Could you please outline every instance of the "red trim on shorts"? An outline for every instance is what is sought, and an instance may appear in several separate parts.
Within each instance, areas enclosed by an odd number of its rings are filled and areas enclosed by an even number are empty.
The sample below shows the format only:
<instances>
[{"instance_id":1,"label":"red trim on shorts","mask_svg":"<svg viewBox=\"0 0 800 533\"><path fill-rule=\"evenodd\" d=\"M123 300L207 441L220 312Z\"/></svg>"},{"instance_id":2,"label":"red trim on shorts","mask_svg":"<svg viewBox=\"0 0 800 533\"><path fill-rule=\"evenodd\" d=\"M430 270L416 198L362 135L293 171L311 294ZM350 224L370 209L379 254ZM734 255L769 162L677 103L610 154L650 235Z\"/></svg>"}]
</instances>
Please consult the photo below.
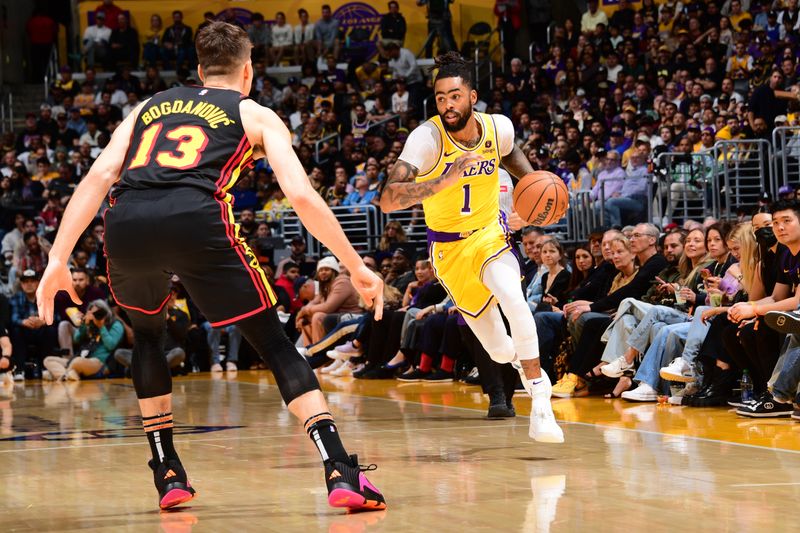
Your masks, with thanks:
<instances>
[{"instance_id":1,"label":"red trim on shorts","mask_svg":"<svg viewBox=\"0 0 800 533\"><path fill-rule=\"evenodd\" d=\"M215 327L221 327L236 322L254 315L268 308L268 305L265 304L252 311L232 318L217 322L210 322L211 326Z\"/></svg>"},{"instance_id":2,"label":"red trim on shorts","mask_svg":"<svg viewBox=\"0 0 800 533\"><path fill-rule=\"evenodd\" d=\"M104 254L106 257L106 273L110 292L115 302L121 307L148 315L155 315L162 312L170 297L169 291L165 299L156 310L147 310L137 307L125 304L118 298L114 292L110 273L111 261L108 255L106 247L107 247L105 239L104 238L103 249ZM102 217L105 233L105 217L110 208L106 208L103 212Z\"/></svg>"}]
</instances>

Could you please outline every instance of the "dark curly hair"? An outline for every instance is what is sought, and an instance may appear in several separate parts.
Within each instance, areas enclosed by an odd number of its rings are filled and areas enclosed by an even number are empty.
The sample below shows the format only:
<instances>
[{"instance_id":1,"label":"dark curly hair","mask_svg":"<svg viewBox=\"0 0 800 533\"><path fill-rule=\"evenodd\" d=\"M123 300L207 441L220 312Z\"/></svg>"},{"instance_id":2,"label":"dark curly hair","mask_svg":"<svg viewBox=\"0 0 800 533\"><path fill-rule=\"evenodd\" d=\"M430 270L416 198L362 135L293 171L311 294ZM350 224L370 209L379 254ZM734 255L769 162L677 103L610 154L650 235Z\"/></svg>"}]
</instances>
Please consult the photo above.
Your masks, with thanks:
<instances>
[{"instance_id":1,"label":"dark curly hair","mask_svg":"<svg viewBox=\"0 0 800 533\"><path fill-rule=\"evenodd\" d=\"M464 59L458 52L451 51L435 57L435 63L431 70L432 73L435 69L439 69L435 79L454 77L460 77L470 89L474 88L473 81L473 70L472 63Z\"/></svg>"}]
</instances>

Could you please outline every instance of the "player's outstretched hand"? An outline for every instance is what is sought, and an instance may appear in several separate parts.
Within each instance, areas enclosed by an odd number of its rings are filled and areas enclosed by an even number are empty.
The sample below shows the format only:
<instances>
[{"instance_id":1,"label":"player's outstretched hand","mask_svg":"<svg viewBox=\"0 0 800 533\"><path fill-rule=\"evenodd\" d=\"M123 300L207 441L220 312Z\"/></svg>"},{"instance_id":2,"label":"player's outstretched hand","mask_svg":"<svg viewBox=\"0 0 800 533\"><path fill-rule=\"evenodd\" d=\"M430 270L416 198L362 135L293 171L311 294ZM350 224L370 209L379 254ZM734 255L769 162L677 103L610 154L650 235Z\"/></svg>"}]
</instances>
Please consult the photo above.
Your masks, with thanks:
<instances>
[{"instance_id":1,"label":"player's outstretched hand","mask_svg":"<svg viewBox=\"0 0 800 533\"><path fill-rule=\"evenodd\" d=\"M466 170L481 161L481 156L474 152L466 152L457 158L443 178L443 182L446 187L457 183L463 175Z\"/></svg>"},{"instance_id":2,"label":"player's outstretched hand","mask_svg":"<svg viewBox=\"0 0 800 533\"><path fill-rule=\"evenodd\" d=\"M67 265L55 260L50 260L38 287L36 294L39 318L43 320L49 325L53 323L54 307L54 297L61 290L66 291L74 303L81 305L82 301L75 291L72 284L72 275Z\"/></svg>"},{"instance_id":3,"label":"player's outstretched hand","mask_svg":"<svg viewBox=\"0 0 800 533\"><path fill-rule=\"evenodd\" d=\"M375 273L362 263L357 269L350 271L351 281L354 287L365 303L367 307L373 306L375 320L381 320L383 313L383 281Z\"/></svg>"}]
</instances>

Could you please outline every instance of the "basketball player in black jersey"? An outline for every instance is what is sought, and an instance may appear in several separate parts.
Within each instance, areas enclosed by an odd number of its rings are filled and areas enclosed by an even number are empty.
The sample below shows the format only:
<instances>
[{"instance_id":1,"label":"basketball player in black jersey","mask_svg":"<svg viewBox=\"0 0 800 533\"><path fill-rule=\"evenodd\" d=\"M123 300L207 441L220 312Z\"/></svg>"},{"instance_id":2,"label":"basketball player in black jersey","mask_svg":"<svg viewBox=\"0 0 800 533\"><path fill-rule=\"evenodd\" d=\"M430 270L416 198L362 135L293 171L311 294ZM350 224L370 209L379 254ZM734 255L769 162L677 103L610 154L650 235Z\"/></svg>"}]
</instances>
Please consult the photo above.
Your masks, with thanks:
<instances>
[{"instance_id":1,"label":"basketball player in black jersey","mask_svg":"<svg viewBox=\"0 0 800 533\"><path fill-rule=\"evenodd\" d=\"M53 297L64 289L76 303L80 301L72 286L67 260L78 239L115 183L111 206L104 214L109 283L115 301L127 310L133 326L135 340L131 372L153 458L150 462L162 510L189 501L195 494L172 443L172 383L163 348L166 320L164 307L169 297L170 273L176 273L196 303L214 327L235 323L271 368L289 410L301 420L323 459L330 506L352 509L385 509L385 498L367 479L355 456L346 453L313 371L287 338L273 306L277 300L255 256L240 235L233 217L231 190L243 170L256 160L267 156L281 186L307 229L328 247L350 271L352 283L368 305L373 305L379 320L382 307L382 280L369 270L347 240L335 217L312 187L293 150L289 132L276 114L243 96L250 92L253 75L248 36L241 28L217 21L201 30L196 41L202 87L178 87L159 93L140 105L123 121L70 200L37 294L40 318L53 322Z\"/></svg>"}]
</instances>

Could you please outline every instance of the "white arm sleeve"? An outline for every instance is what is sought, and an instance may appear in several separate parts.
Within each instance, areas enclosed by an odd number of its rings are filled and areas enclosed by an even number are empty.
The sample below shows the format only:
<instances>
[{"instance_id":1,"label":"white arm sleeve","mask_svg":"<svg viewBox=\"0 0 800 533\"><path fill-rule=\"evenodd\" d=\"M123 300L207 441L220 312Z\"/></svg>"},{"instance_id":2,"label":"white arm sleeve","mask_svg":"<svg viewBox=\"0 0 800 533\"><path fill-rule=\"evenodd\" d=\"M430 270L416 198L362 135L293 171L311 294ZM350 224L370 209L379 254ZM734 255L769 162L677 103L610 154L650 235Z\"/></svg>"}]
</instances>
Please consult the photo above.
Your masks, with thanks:
<instances>
[{"instance_id":1,"label":"white arm sleeve","mask_svg":"<svg viewBox=\"0 0 800 533\"><path fill-rule=\"evenodd\" d=\"M512 121L504 115L498 114L493 114L492 117L494 120L498 141L498 149L501 157L505 157L506 155L510 154L514 147L515 131Z\"/></svg>"},{"instance_id":2,"label":"white arm sleeve","mask_svg":"<svg viewBox=\"0 0 800 533\"><path fill-rule=\"evenodd\" d=\"M414 166L419 170L419 174L424 174L431 171L439 158L441 147L441 135L436 127L428 122L425 122L411 132L399 157L399 159Z\"/></svg>"}]
</instances>

